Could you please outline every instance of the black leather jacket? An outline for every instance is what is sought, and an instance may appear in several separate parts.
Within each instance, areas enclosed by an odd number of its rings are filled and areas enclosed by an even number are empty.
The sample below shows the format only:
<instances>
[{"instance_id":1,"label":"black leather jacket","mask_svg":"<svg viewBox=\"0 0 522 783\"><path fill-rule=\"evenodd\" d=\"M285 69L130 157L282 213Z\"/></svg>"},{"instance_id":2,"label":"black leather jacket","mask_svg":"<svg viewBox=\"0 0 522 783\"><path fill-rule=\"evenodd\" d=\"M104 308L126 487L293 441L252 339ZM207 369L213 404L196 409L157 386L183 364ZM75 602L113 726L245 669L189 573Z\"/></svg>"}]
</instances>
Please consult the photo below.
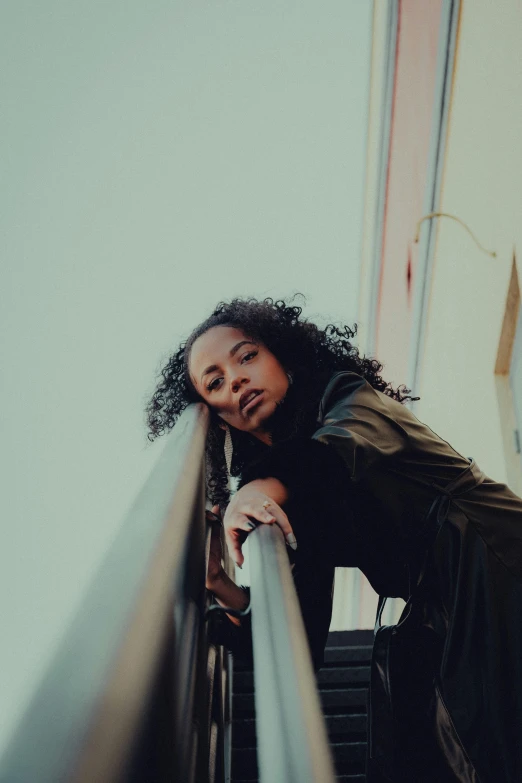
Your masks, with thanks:
<instances>
[{"instance_id":1,"label":"black leather jacket","mask_svg":"<svg viewBox=\"0 0 522 783\"><path fill-rule=\"evenodd\" d=\"M331 615L331 590L334 566L359 566L379 594L409 599L400 625L376 639L386 639L386 650L377 649L372 674L371 748L368 781L491 781L509 783L522 779L522 501L505 486L486 477L474 463L457 452L401 404L371 387L362 377L349 371L333 375L321 400L317 427L311 438L276 445L242 475L242 483L264 476L275 476L288 486L290 495L287 511L298 540L294 575L316 668L320 663Z\"/></svg>"}]
</instances>

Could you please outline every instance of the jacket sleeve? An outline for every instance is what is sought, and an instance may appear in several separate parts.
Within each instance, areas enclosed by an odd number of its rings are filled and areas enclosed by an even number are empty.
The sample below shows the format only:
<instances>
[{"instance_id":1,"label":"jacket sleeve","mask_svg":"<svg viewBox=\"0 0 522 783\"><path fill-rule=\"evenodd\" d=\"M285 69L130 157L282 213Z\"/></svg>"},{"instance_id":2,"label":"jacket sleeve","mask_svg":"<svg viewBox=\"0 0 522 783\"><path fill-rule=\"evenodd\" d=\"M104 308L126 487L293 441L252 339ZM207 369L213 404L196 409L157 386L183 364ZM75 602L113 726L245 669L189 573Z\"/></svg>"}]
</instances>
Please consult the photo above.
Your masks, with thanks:
<instances>
[{"instance_id":1,"label":"jacket sleeve","mask_svg":"<svg viewBox=\"0 0 522 783\"><path fill-rule=\"evenodd\" d=\"M343 372L335 375L329 383L320 405L320 425L313 435L313 439L333 448L343 460L353 482L363 478L369 468L376 464L400 455L406 451L408 443L408 435L399 422L399 416L395 417L394 412L400 413L401 404L374 389L363 377L351 372Z\"/></svg>"}]
</instances>

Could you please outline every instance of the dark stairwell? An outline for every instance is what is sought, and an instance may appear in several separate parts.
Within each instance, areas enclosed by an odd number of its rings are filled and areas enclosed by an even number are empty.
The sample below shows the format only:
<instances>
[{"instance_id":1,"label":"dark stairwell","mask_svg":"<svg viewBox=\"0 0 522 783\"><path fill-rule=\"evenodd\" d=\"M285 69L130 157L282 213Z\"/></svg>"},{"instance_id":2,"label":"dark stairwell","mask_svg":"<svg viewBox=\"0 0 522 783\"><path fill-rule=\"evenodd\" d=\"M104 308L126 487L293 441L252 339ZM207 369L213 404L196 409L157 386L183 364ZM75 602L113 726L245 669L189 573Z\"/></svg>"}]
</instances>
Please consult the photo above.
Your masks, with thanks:
<instances>
[{"instance_id":1,"label":"dark stairwell","mask_svg":"<svg viewBox=\"0 0 522 783\"><path fill-rule=\"evenodd\" d=\"M366 703L369 680L373 632L360 630L333 632L329 633L324 665L317 676L318 686L329 739L334 758L338 781L357 783L365 782L366 730ZM257 762L253 671L235 662L233 683L232 766L232 783L253 783L259 780Z\"/></svg>"}]
</instances>

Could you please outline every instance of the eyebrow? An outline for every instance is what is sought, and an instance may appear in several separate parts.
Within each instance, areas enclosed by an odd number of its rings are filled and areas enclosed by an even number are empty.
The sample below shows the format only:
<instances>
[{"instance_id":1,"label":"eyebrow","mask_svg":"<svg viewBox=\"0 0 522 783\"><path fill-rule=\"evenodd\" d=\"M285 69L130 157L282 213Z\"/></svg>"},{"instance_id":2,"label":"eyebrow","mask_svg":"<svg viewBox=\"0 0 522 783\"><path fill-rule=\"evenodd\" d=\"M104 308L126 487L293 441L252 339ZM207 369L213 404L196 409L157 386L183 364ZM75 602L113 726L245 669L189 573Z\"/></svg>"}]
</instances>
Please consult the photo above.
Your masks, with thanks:
<instances>
[{"instance_id":1,"label":"eyebrow","mask_svg":"<svg viewBox=\"0 0 522 783\"><path fill-rule=\"evenodd\" d=\"M236 354L239 349L246 344L253 345L258 345L254 342L249 340L240 341L240 342L233 346L229 352L229 356L232 357ZM213 364L205 369L201 375L200 380L202 380L204 376L218 369L219 369L219 365Z\"/></svg>"}]
</instances>

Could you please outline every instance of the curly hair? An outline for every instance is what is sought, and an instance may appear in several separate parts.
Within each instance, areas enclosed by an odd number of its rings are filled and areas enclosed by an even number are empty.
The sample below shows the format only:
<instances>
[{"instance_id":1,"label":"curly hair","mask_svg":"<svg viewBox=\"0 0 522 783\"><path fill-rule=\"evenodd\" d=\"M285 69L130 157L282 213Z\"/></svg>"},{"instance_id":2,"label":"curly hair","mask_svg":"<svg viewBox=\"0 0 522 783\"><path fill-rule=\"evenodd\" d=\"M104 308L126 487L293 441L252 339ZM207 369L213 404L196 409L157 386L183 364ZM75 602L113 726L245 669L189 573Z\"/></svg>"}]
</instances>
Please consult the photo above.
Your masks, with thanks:
<instances>
[{"instance_id":1,"label":"curly hair","mask_svg":"<svg viewBox=\"0 0 522 783\"><path fill-rule=\"evenodd\" d=\"M269 298L260 301L253 298L235 298L228 303L220 302L209 317L196 328L189 337L169 359L161 371L162 378L146 408L149 440L153 440L171 429L182 412L191 402L202 401L191 380L188 368L191 349L196 339L213 327L224 326L238 328L249 338L266 346L277 358L294 381L271 421L272 443L281 442L297 434L312 434L317 425L318 404L330 375L341 370L353 371L362 376L376 389L400 402L419 399L410 395L410 390L402 386L395 388L381 377L382 365L377 360L360 356L359 351L349 342L355 337L357 327L328 325L322 329L301 316L302 308ZM224 450L225 433L216 414L211 409L206 451L207 498L224 509L229 500ZM234 449L231 473L236 476L267 447L251 435L231 428Z\"/></svg>"}]
</instances>

